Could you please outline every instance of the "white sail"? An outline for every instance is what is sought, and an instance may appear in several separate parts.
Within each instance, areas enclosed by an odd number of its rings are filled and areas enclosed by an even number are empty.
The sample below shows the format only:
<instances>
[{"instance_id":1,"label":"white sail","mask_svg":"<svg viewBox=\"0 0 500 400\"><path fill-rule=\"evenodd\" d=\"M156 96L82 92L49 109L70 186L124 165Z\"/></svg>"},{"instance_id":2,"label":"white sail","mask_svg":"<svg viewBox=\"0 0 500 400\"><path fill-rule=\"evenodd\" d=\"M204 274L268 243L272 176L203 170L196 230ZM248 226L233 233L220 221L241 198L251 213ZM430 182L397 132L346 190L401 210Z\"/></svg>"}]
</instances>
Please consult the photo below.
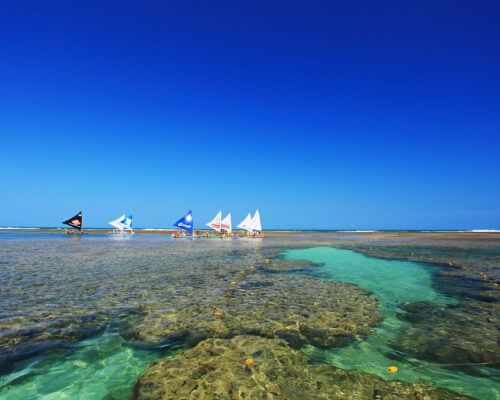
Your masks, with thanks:
<instances>
[{"instance_id":1,"label":"white sail","mask_svg":"<svg viewBox=\"0 0 500 400\"><path fill-rule=\"evenodd\" d=\"M128 216L127 216L124 222L124 229L132 231L132 216L130 215Z\"/></svg>"},{"instance_id":2,"label":"white sail","mask_svg":"<svg viewBox=\"0 0 500 400\"><path fill-rule=\"evenodd\" d=\"M121 216L114 220L109 222L109 224L118 230L124 230L126 227L124 221L125 223L126 218L125 214L121 215Z\"/></svg>"},{"instance_id":3,"label":"white sail","mask_svg":"<svg viewBox=\"0 0 500 400\"><path fill-rule=\"evenodd\" d=\"M253 231L262 231L262 228L261 223L259 210L257 209L251 221L250 225L250 229Z\"/></svg>"},{"instance_id":4,"label":"white sail","mask_svg":"<svg viewBox=\"0 0 500 400\"><path fill-rule=\"evenodd\" d=\"M231 214L229 213L221 222L221 229L225 230L227 232L231 233L232 231L232 225L231 218Z\"/></svg>"},{"instance_id":5,"label":"white sail","mask_svg":"<svg viewBox=\"0 0 500 400\"><path fill-rule=\"evenodd\" d=\"M220 232L221 228L221 224L222 214L220 210L213 219L205 225L217 231L218 232Z\"/></svg>"},{"instance_id":6,"label":"white sail","mask_svg":"<svg viewBox=\"0 0 500 400\"><path fill-rule=\"evenodd\" d=\"M250 225L252 220L251 214L249 213L248 213L244 220L238 225L237 226L238 228L243 229L249 231L251 231Z\"/></svg>"}]
</instances>

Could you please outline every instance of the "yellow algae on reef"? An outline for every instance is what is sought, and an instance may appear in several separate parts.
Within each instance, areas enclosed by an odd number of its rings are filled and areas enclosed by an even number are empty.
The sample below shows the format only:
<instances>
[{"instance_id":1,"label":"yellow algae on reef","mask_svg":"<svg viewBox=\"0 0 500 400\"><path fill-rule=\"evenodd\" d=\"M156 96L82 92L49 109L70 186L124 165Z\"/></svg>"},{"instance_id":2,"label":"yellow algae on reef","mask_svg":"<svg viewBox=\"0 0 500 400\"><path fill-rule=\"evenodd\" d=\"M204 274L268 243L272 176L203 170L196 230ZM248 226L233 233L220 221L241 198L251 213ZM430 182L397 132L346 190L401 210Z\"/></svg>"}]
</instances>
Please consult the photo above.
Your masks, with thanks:
<instances>
[{"instance_id":1,"label":"yellow algae on reef","mask_svg":"<svg viewBox=\"0 0 500 400\"><path fill-rule=\"evenodd\" d=\"M203 399L306 399L324 400L339 399L372 399L375 393L384 393L385 399L415 399L415 393L419 393L419 398L431 400L445 400L449 399L464 400L469 398L458 393L426 385L420 382L408 383L397 381L387 381L374 375L345 370L321 363L311 363L305 354L290 347L283 340L243 335L228 339L206 339L196 346L167 359L156 361L141 375L134 388L135 400L180 399L194 398ZM241 359L243 354L258 354L258 363L251 357ZM248 374L258 364L258 370Z\"/></svg>"}]
</instances>

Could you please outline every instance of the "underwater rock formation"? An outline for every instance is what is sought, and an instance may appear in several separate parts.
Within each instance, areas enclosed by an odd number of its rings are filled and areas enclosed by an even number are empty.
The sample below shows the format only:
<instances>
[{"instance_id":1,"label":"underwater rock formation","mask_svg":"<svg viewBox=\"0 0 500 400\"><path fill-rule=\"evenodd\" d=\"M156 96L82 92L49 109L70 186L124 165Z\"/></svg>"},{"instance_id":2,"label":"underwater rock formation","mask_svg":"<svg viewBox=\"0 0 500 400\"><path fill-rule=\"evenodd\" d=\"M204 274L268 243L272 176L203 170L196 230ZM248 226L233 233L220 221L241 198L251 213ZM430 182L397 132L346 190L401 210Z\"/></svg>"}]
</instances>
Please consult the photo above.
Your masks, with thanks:
<instances>
[{"instance_id":1,"label":"underwater rock formation","mask_svg":"<svg viewBox=\"0 0 500 400\"><path fill-rule=\"evenodd\" d=\"M468 399L468 397L443 389L425 386L419 383L388 382L376 376L352 371L347 371L324 364L310 364L310 360L302 353L289 347L284 340L263 338L252 336L238 336L231 339L208 339L194 347L169 359L157 361L142 375L136 384L134 392L135 399L141 400L162 399L232 399L236 400L245 399L259 400L350 399L355 400L378 399L393 400L410 399L421 400Z\"/></svg>"},{"instance_id":2,"label":"underwater rock formation","mask_svg":"<svg viewBox=\"0 0 500 400\"><path fill-rule=\"evenodd\" d=\"M407 303L403 308L406 312L399 316L411 322L411 327L399 336L391 346L396 349L411 354L417 358L440 363L455 363L459 364L476 363L497 363L490 366L500 368L500 346L498 332L499 326L499 315L492 312L486 305L466 303L451 307L442 307L426 302ZM461 369L466 369L465 364ZM469 318L472 314L475 318Z\"/></svg>"},{"instance_id":3,"label":"underwater rock formation","mask_svg":"<svg viewBox=\"0 0 500 400\"><path fill-rule=\"evenodd\" d=\"M260 268L262 270L265 272L279 272L300 271L309 270L321 265L307 260L286 260L282 258L277 257L275 258L266 258Z\"/></svg>"},{"instance_id":4,"label":"underwater rock formation","mask_svg":"<svg viewBox=\"0 0 500 400\"><path fill-rule=\"evenodd\" d=\"M203 296L192 296L190 305L161 312L154 310L136 327L136 335L139 339L151 342L159 342L171 339L187 340L188 345L194 345L201 340L209 337L226 338L244 334L284 339L293 347L298 348L306 344L312 344L319 347L341 346L358 335L366 335L371 326L383 319L377 310L377 301L364 290L352 284L322 280L298 275L271 275L252 274L239 281L231 281L232 286L228 283L227 288L205 292Z\"/></svg>"}]
</instances>

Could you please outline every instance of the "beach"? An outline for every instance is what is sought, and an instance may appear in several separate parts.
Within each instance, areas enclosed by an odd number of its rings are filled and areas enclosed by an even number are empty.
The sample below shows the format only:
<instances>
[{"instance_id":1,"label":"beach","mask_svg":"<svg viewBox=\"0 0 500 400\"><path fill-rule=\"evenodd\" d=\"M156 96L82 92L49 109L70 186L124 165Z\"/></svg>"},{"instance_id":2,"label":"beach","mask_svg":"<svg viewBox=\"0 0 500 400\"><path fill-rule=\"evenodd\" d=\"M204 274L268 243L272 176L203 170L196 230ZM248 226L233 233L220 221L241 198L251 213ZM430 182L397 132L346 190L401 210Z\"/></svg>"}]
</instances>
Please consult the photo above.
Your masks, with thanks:
<instances>
[{"instance_id":1,"label":"beach","mask_svg":"<svg viewBox=\"0 0 500 400\"><path fill-rule=\"evenodd\" d=\"M0 319L0 399L86 398L91 399L156 398L299 399L347 398L358 399L448 399L453 398L498 399L500 395L498 328L500 324L500 232L382 232L268 231L265 238L221 240L174 240L168 231L136 231L136 235L108 235L105 230L88 230L82 237L47 228L35 231L9 230L0 233L1 310Z\"/></svg>"}]
</instances>

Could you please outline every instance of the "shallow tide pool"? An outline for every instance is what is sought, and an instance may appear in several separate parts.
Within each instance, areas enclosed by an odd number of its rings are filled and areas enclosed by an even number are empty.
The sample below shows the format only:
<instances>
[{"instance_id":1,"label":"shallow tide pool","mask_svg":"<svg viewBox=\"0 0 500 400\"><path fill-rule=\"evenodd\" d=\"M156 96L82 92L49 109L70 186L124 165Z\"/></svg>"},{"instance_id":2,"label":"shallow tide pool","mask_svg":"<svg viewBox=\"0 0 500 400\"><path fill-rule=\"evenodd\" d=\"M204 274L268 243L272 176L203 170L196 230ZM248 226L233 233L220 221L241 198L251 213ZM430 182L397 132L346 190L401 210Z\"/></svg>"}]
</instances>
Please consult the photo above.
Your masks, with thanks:
<instances>
[{"instance_id":1,"label":"shallow tide pool","mask_svg":"<svg viewBox=\"0 0 500 400\"><path fill-rule=\"evenodd\" d=\"M287 259L302 259L323 264L312 273L320 278L353 283L370 291L379 300L379 308L384 316L384 321L376 327L366 340L357 341L343 348L324 350L309 347L304 350L313 357L319 357L340 368L357 370L374 374L387 379L396 379L411 382L418 380L424 380L436 385L467 394L478 399L500 399L500 384L497 371L483 367L475 367L484 377L469 375L456 369L449 369L396 352L390 346L390 342L397 339L399 333L408 327L409 323L397 317L398 313L404 312L400 307L401 303L423 301L432 302L444 306L455 304L458 300L438 293L432 286L432 275L435 270L433 266L411 262L373 258L348 250L326 247L317 247L301 250L290 250L285 253ZM396 366L400 370L395 374L390 374L387 370L387 366Z\"/></svg>"},{"instance_id":2,"label":"shallow tide pool","mask_svg":"<svg viewBox=\"0 0 500 400\"><path fill-rule=\"evenodd\" d=\"M70 350L57 352L51 355L45 354L32 360L21 370L0 378L0 386L4 388L0 393L0 398L7 400L34 399L122 399L130 397L135 380L147 367L151 362L159 356L157 352L135 349L128 345L122 337L115 333L106 333L95 338L85 340L77 344Z\"/></svg>"}]
</instances>

